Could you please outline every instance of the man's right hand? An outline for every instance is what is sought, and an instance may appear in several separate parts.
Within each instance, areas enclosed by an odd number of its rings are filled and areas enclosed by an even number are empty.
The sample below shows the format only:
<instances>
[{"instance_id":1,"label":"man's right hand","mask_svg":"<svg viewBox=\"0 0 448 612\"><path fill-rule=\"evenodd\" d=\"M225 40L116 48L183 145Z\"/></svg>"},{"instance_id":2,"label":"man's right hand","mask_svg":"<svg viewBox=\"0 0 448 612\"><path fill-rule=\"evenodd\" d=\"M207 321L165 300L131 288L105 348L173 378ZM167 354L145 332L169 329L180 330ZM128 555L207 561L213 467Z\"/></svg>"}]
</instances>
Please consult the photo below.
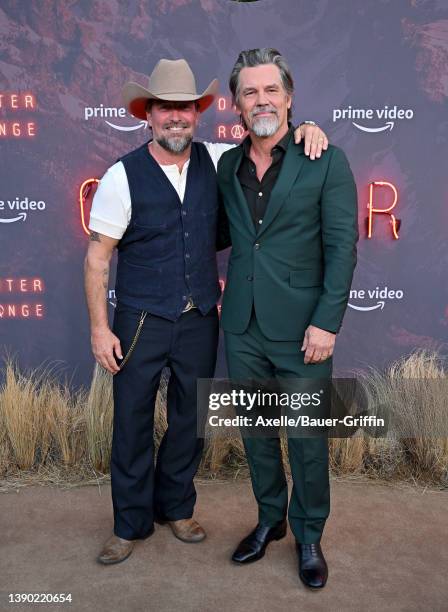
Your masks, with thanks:
<instances>
[{"instance_id":1,"label":"man's right hand","mask_svg":"<svg viewBox=\"0 0 448 612\"><path fill-rule=\"evenodd\" d=\"M91 338L92 351L97 362L104 368L113 374L115 374L120 371L119 367L116 361L115 354L119 359L123 359L121 347L119 338L113 334L109 328L103 328L105 329L93 330L92 329Z\"/></svg>"}]
</instances>

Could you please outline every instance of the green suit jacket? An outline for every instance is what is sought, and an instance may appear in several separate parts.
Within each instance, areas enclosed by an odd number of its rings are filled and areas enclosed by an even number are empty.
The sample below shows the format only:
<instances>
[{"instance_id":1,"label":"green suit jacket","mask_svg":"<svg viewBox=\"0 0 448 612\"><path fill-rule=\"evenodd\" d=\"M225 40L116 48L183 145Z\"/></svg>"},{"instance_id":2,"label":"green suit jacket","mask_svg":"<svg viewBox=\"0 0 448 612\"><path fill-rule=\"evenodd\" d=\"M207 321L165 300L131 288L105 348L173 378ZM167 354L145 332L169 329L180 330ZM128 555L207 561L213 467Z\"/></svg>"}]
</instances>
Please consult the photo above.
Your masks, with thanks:
<instances>
[{"instance_id":1,"label":"green suit jacket","mask_svg":"<svg viewBox=\"0 0 448 612\"><path fill-rule=\"evenodd\" d=\"M239 334L245 331L250 320L253 304L261 331L270 340L285 341L303 339L305 328L310 324L335 333L339 331L347 305L353 273L356 263L356 245L358 237L357 195L354 178L344 152L332 144L320 158L312 161L305 155L302 143L296 145L291 137L277 181L272 191L263 222L258 229L254 226L247 203L236 174L243 155L242 146L237 147L223 154L218 165L218 181L224 207L227 215L232 246L222 307L221 321L224 331Z\"/></svg>"}]
</instances>

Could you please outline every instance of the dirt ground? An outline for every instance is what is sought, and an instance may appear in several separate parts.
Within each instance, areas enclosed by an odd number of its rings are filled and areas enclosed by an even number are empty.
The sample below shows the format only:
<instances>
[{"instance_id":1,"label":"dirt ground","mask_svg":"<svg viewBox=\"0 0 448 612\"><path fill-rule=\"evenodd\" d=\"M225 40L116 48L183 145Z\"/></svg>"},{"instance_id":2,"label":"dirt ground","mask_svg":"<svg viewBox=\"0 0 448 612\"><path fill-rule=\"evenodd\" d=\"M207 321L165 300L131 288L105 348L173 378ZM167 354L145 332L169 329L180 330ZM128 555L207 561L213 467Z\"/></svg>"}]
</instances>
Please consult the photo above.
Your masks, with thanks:
<instances>
[{"instance_id":1,"label":"dirt ground","mask_svg":"<svg viewBox=\"0 0 448 612\"><path fill-rule=\"evenodd\" d=\"M448 611L448 492L359 481L332 480L332 509L321 544L330 567L327 587L321 591L309 591L299 582L294 541L290 531L285 539L270 544L265 557L257 563L240 567L231 563L230 556L235 546L256 524L256 508L249 482L199 482L196 517L206 529L208 537L200 544L186 544L174 538L168 526L157 526L153 536L137 544L128 560L115 566L100 566L95 559L103 543L112 532L112 509L109 485L83 487L67 490L43 487L29 487L0 495L0 610L50 610L95 611L270 612L295 610L341 612L353 611L444 612ZM26 604L9 603L9 593L71 593L72 603Z\"/></svg>"}]
</instances>

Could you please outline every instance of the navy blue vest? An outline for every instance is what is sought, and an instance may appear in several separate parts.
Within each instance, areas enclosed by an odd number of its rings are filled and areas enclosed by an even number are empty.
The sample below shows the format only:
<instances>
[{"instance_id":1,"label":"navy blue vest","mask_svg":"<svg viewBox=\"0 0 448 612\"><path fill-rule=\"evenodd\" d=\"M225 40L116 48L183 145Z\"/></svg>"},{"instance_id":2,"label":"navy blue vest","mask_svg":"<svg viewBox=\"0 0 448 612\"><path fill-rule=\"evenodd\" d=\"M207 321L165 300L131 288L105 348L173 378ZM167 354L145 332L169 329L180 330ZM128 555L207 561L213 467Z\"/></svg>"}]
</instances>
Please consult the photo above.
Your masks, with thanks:
<instances>
[{"instance_id":1,"label":"navy blue vest","mask_svg":"<svg viewBox=\"0 0 448 612\"><path fill-rule=\"evenodd\" d=\"M216 172L210 156L202 143L193 142L187 176L186 190L183 203L161 168L148 151L147 143L121 158L125 168L129 185L132 208L131 220L118 246L118 261L116 283L117 301L174 321L179 317L190 296L202 314L206 314L216 303L220 296L216 258L216 234L218 203L218 190Z\"/></svg>"}]
</instances>

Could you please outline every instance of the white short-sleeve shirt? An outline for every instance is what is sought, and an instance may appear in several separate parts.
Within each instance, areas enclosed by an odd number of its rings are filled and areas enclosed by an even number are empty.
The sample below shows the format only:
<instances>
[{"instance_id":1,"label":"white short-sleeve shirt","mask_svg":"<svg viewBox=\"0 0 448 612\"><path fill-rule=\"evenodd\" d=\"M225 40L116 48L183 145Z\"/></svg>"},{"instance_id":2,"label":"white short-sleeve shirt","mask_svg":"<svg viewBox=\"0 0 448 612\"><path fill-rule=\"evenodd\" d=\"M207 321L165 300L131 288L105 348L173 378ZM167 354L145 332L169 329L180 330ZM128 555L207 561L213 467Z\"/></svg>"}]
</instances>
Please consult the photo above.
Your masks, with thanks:
<instances>
[{"instance_id":1,"label":"white short-sleeve shirt","mask_svg":"<svg viewBox=\"0 0 448 612\"><path fill-rule=\"evenodd\" d=\"M94 196L90 216L89 229L118 240L122 237L131 219L131 197L126 172L123 164L120 160L108 169L101 180ZM177 192L182 203L185 192L189 160L184 165L181 173L176 165L159 165ZM216 169L220 156L226 151L237 146L232 144L204 142Z\"/></svg>"}]
</instances>

